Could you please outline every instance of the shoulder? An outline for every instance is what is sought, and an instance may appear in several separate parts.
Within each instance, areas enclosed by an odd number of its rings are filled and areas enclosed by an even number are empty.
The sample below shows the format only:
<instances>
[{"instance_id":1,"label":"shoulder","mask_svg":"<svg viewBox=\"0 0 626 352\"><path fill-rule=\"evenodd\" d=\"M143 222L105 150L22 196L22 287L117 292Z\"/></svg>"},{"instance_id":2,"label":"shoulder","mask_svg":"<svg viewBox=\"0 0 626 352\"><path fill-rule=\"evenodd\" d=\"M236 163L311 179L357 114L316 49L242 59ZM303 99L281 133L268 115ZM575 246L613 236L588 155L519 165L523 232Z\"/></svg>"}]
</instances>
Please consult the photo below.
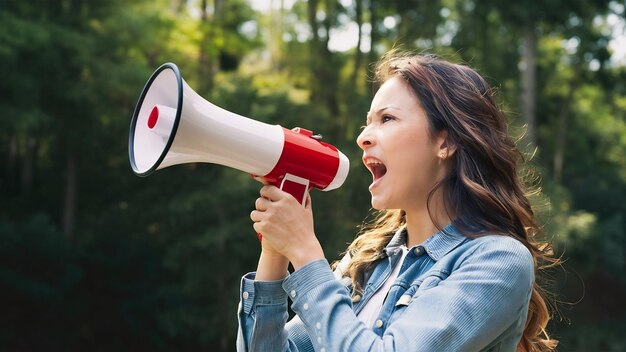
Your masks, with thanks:
<instances>
[{"instance_id":1,"label":"shoulder","mask_svg":"<svg viewBox=\"0 0 626 352\"><path fill-rule=\"evenodd\" d=\"M469 241L468 244L469 255L487 255L488 258L493 256L494 257L502 259L510 258L512 260L517 260L525 262L533 262L533 257L530 251L523 243L516 239L509 236L494 234L492 235L487 235L475 238Z\"/></svg>"},{"instance_id":2,"label":"shoulder","mask_svg":"<svg viewBox=\"0 0 626 352\"><path fill-rule=\"evenodd\" d=\"M533 256L527 247L518 240L509 236L501 235L485 235L467 241L456 250L456 259L454 265L453 271L460 269L464 271L469 270L476 273L480 273L485 276L495 276L507 278L518 283L525 282L533 283L534 279L535 262Z\"/></svg>"},{"instance_id":3,"label":"shoulder","mask_svg":"<svg viewBox=\"0 0 626 352\"><path fill-rule=\"evenodd\" d=\"M506 235L496 234L486 235L477 237L470 240L469 242L475 249L480 251L489 250L503 250L518 253L521 255L525 254L531 257L531 254L527 247L520 241L512 237Z\"/></svg>"}]
</instances>

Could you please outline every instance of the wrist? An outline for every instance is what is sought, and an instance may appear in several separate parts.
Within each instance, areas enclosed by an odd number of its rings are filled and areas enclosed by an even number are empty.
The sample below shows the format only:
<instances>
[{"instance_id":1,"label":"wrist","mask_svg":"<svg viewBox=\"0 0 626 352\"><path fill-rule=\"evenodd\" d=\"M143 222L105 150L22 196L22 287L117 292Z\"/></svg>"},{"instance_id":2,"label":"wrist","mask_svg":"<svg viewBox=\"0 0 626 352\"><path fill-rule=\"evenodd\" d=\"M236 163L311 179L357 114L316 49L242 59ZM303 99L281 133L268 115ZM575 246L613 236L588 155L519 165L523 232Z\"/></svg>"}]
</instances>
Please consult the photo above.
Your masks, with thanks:
<instances>
[{"instance_id":1,"label":"wrist","mask_svg":"<svg viewBox=\"0 0 626 352\"><path fill-rule=\"evenodd\" d=\"M260 281L271 281L283 279L287 276L289 261L285 256L271 249L263 248L259 260L255 280Z\"/></svg>"},{"instance_id":2,"label":"wrist","mask_svg":"<svg viewBox=\"0 0 626 352\"><path fill-rule=\"evenodd\" d=\"M316 242L308 246L302 246L297 249L289 258L294 269L297 270L301 267L313 261L320 259L326 259L322 248L318 241L314 241Z\"/></svg>"}]
</instances>

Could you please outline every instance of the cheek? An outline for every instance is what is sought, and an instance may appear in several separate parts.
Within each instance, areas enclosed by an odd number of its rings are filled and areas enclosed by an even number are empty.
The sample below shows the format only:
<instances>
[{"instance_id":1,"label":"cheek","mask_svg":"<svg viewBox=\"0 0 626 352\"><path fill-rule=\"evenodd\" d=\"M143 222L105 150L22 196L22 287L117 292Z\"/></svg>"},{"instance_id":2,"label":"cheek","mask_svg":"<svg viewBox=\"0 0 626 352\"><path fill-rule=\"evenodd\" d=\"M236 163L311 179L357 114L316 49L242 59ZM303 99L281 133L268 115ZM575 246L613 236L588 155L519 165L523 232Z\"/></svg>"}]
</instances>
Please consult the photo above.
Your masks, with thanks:
<instances>
[{"instance_id":1,"label":"cheek","mask_svg":"<svg viewBox=\"0 0 626 352\"><path fill-rule=\"evenodd\" d=\"M399 157L399 162L414 165L422 165L429 162L432 158L432 146L427 137L422 135L417 131L413 133L407 133L398 137L394 141L395 146L394 148Z\"/></svg>"},{"instance_id":2,"label":"cheek","mask_svg":"<svg viewBox=\"0 0 626 352\"><path fill-rule=\"evenodd\" d=\"M425 140L418 141L414 138L409 140L404 138L396 140L397 144L396 152L393 159L400 178L413 185L420 184L427 187L426 183L431 184L435 177L437 166L437 159L433 153L432 145Z\"/></svg>"}]
</instances>

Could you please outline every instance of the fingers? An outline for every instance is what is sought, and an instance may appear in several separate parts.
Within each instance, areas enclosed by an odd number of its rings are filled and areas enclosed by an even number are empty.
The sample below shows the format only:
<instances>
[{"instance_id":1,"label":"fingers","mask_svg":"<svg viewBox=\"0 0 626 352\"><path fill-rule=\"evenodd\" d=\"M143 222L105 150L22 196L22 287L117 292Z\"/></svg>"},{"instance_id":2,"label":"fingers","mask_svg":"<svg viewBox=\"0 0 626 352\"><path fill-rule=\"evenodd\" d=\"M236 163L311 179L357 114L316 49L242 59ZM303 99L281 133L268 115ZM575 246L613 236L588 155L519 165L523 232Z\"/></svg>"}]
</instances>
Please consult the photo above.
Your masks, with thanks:
<instances>
[{"instance_id":1,"label":"fingers","mask_svg":"<svg viewBox=\"0 0 626 352\"><path fill-rule=\"evenodd\" d=\"M263 220L265 218L264 214L268 209L270 205L271 201L265 198L259 197L255 202L255 207L256 209L251 212L250 215L251 220L255 222L259 222Z\"/></svg>"},{"instance_id":2,"label":"fingers","mask_svg":"<svg viewBox=\"0 0 626 352\"><path fill-rule=\"evenodd\" d=\"M277 187L272 185L266 185L260 189L260 194L262 197L274 202L278 201L284 197L286 193L281 190Z\"/></svg>"},{"instance_id":3,"label":"fingers","mask_svg":"<svg viewBox=\"0 0 626 352\"><path fill-rule=\"evenodd\" d=\"M289 194L272 185L267 185L261 188L260 193L261 197L257 198L255 202L255 209L250 214L250 218L254 223L253 225L256 231L261 232L261 227L273 223L278 219L285 218L285 216L289 218L296 214L295 216L301 216L293 212L296 200ZM311 197L309 193L307 193L304 207L310 214L311 210Z\"/></svg>"},{"instance_id":4,"label":"fingers","mask_svg":"<svg viewBox=\"0 0 626 352\"><path fill-rule=\"evenodd\" d=\"M268 212L257 210L253 210L250 214L250 218L253 222L253 227L257 234L266 232L266 226L270 225L271 214L266 213Z\"/></svg>"},{"instance_id":5,"label":"fingers","mask_svg":"<svg viewBox=\"0 0 626 352\"><path fill-rule=\"evenodd\" d=\"M277 187L273 185L267 185L262 187L260 191L260 195L264 198L268 199L272 202L278 202L279 200L292 197L290 194L285 192ZM310 193L307 192L306 197L305 204L305 208L310 208L311 204L311 200ZM298 202L300 200L296 199Z\"/></svg>"},{"instance_id":6,"label":"fingers","mask_svg":"<svg viewBox=\"0 0 626 352\"><path fill-rule=\"evenodd\" d=\"M255 233L259 234L263 233L261 224L258 222L254 222L253 225L253 229L257 232Z\"/></svg>"},{"instance_id":7,"label":"fingers","mask_svg":"<svg viewBox=\"0 0 626 352\"><path fill-rule=\"evenodd\" d=\"M255 206L256 210L262 211L266 211L268 208L271 202L271 201L266 198L260 197L255 202Z\"/></svg>"}]
</instances>

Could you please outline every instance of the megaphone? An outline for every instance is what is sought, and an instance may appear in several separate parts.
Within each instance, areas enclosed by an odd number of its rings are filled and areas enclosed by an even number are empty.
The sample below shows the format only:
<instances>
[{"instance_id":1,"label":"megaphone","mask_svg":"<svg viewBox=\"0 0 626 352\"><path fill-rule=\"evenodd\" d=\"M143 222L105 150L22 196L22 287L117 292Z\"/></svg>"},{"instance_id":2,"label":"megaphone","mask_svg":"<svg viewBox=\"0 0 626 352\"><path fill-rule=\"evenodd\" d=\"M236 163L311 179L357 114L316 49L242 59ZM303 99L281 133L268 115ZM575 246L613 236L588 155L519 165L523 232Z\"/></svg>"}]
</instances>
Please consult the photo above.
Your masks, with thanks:
<instances>
[{"instance_id":1,"label":"megaphone","mask_svg":"<svg viewBox=\"0 0 626 352\"><path fill-rule=\"evenodd\" d=\"M266 183L276 185L296 198L303 205L309 188L314 188L326 191L338 188L345 182L349 168L349 159L335 147L320 141L321 137L303 128L286 129L278 125L271 125L227 111L205 100L189 87L183 79L177 66L172 63L165 63L154 72L145 85L133 113L129 137L129 158L132 169L138 176L147 176L157 170L177 164L201 162L219 164L243 171Z\"/></svg>"}]
</instances>

